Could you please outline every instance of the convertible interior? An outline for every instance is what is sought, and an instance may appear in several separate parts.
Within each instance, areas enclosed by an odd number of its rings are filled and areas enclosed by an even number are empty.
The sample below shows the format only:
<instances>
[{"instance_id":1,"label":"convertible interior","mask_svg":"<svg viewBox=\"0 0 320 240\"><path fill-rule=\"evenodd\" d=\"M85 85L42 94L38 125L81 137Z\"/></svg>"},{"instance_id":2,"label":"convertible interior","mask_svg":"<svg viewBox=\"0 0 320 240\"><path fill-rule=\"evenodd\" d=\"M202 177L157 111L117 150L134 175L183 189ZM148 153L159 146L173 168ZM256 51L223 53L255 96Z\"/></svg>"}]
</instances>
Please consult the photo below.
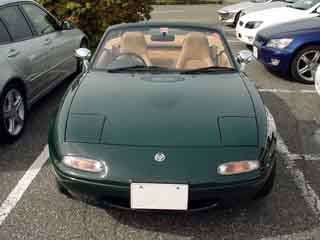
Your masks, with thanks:
<instances>
[{"instance_id":1,"label":"convertible interior","mask_svg":"<svg viewBox=\"0 0 320 240\"><path fill-rule=\"evenodd\" d=\"M219 33L189 32L168 33L168 31L161 32L161 29L160 32L152 33L153 32L131 31L122 32L118 35L106 40L103 46L103 50L98 55L96 62L96 67L104 69L120 55L129 54L134 54L143 60L146 66L154 66L179 70L188 70L204 68L216 66L217 67L232 67L228 56L225 50L224 44Z\"/></svg>"}]
</instances>

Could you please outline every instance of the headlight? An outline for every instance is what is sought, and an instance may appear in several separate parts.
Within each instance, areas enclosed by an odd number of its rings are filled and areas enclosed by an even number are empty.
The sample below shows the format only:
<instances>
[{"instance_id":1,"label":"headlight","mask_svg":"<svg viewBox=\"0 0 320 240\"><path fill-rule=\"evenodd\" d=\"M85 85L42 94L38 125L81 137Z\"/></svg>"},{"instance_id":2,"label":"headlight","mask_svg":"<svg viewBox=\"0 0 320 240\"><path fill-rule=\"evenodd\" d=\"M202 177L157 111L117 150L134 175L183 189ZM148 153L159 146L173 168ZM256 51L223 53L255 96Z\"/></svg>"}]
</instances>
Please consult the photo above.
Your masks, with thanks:
<instances>
[{"instance_id":1,"label":"headlight","mask_svg":"<svg viewBox=\"0 0 320 240\"><path fill-rule=\"evenodd\" d=\"M282 39L273 39L269 40L266 46L270 48L284 49L285 48L289 46L289 45L293 40L294 39L284 38Z\"/></svg>"},{"instance_id":2,"label":"headlight","mask_svg":"<svg viewBox=\"0 0 320 240\"><path fill-rule=\"evenodd\" d=\"M89 159L80 157L70 156L65 156L62 161L65 165L71 168L78 170L94 173L105 173L107 172L107 168L103 162L96 160Z\"/></svg>"},{"instance_id":3,"label":"headlight","mask_svg":"<svg viewBox=\"0 0 320 240\"><path fill-rule=\"evenodd\" d=\"M245 173L250 172L256 170L260 168L260 162L257 160L251 160L249 161L241 161L225 163L219 166L217 170L219 175L233 175Z\"/></svg>"},{"instance_id":4,"label":"headlight","mask_svg":"<svg viewBox=\"0 0 320 240\"><path fill-rule=\"evenodd\" d=\"M254 21L246 23L245 28L251 29L255 29L259 27L263 22L264 21Z\"/></svg>"}]
</instances>

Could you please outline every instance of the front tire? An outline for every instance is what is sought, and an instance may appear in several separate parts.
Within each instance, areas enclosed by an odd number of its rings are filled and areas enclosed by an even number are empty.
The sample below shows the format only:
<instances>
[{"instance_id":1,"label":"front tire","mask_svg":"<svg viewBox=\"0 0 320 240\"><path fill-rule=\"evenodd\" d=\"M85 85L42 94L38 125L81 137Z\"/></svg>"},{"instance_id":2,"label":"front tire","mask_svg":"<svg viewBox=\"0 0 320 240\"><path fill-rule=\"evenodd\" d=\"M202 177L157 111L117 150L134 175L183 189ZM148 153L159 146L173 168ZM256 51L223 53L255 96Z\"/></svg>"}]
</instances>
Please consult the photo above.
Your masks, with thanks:
<instances>
[{"instance_id":1,"label":"front tire","mask_svg":"<svg viewBox=\"0 0 320 240\"><path fill-rule=\"evenodd\" d=\"M314 77L318 64L320 64L320 46L318 45L314 45L303 48L296 53L291 65L291 72L292 76L296 81L307 84L314 84Z\"/></svg>"},{"instance_id":2,"label":"front tire","mask_svg":"<svg viewBox=\"0 0 320 240\"><path fill-rule=\"evenodd\" d=\"M0 97L0 143L12 143L18 139L21 135L23 131L25 126L26 114L26 103L24 95L21 87L17 84L13 83L9 83L4 89L2 94Z\"/></svg>"},{"instance_id":3,"label":"front tire","mask_svg":"<svg viewBox=\"0 0 320 240\"><path fill-rule=\"evenodd\" d=\"M264 198L269 195L272 191L274 185L276 174L276 162L274 162L274 165L272 169L269 177L263 187L259 191L256 195L254 199L260 199Z\"/></svg>"}]
</instances>

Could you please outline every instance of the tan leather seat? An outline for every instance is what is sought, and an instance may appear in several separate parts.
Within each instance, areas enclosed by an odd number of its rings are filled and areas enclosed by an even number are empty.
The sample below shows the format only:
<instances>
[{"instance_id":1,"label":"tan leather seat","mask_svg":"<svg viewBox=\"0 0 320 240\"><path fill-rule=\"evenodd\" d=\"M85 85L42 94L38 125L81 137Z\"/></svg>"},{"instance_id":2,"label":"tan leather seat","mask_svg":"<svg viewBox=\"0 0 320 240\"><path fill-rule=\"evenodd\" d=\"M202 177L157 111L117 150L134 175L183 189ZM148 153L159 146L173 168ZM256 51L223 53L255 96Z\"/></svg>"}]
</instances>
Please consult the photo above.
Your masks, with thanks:
<instances>
[{"instance_id":1,"label":"tan leather seat","mask_svg":"<svg viewBox=\"0 0 320 240\"><path fill-rule=\"evenodd\" d=\"M204 68L214 66L214 65L211 54L211 49L210 49L208 40L205 34L198 32L191 32L185 38L183 46L182 51L178 59L176 66L177 69L191 69Z\"/></svg>"},{"instance_id":2,"label":"tan leather seat","mask_svg":"<svg viewBox=\"0 0 320 240\"><path fill-rule=\"evenodd\" d=\"M125 32L121 38L120 43L120 53L123 54L128 53L132 53L137 55L143 58L148 67L152 65L149 56L148 57L147 45L144 34L141 32Z\"/></svg>"}]
</instances>

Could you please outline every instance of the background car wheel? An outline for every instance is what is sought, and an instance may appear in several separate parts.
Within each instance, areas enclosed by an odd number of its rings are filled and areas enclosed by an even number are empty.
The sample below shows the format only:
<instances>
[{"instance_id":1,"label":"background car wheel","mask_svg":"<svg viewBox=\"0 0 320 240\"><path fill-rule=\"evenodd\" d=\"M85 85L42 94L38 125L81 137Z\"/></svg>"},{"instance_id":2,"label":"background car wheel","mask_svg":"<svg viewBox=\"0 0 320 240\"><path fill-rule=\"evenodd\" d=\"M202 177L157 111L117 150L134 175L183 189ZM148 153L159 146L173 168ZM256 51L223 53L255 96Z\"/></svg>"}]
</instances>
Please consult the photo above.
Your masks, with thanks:
<instances>
[{"instance_id":1,"label":"background car wheel","mask_svg":"<svg viewBox=\"0 0 320 240\"><path fill-rule=\"evenodd\" d=\"M83 68L83 63L79 58L77 61L77 71L76 71L77 73L81 73ZM83 39L80 44L80 48L89 48L89 45L87 40L85 39Z\"/></svg>"},{"instance_id":2,"label":"background car wheel","mask_svg":"<svg viewBox=\"0 0 320 240\"><path fill-rule=\"evenodd\" d=\"M0 141L3 143L11 143L18 139L22 133L25 125L26 115L26 109L25 98L21 87L17 84L8 84L4 89L2 94L0 98L0 137L1 135Z\"/></svg>"},{"instance_id":3,"label":"background car wheel","mask_svg":"<svg viewBox=\"0 0 320 240\"><path fill-rule=\"evenodd\" d=\"M320 64L320 46L312 45L314 46L309 46L297 52L295 56L291 65L291 73L294 79L302 83L311 84L315 83L314 82L314 77L318 64Z\"/></svg>"},{"instance_id":4,"label":"background car wheel","mask_svg":"<svg viewBox=\"0 0 320 240\"><path fill-rule=\"evenodd\" d=\"M239 11L235 17L234 23L234 27L236 27L240 18L241 10L240 13Z\"/></svg>"},{"instance_id":5,"label":"background car wheel","mask_svg":"<svg viewBox=\"0 0 320 240\"><path fill-rule=\"evenodd\" d=\"M275 180L276 174L276 162L275 162L270 175L264 186L262 188L257 194L255 197L255 199L261 199L269 195L271 192L273 188Z\"/></svg>"}]
</instances>

